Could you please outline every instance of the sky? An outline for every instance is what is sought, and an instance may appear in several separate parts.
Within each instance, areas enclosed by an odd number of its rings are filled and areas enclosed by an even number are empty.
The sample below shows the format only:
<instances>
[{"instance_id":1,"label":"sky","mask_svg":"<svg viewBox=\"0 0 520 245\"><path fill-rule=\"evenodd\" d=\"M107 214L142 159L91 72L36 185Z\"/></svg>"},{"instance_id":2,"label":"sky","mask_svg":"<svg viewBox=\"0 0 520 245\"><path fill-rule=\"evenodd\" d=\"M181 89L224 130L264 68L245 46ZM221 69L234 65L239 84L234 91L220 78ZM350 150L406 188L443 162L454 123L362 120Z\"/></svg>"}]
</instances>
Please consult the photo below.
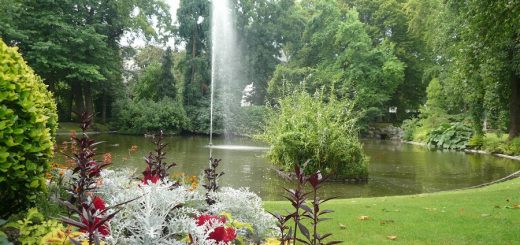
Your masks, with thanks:
<instances>
[{"instance_id":1,"label":"sky","mask_svg":"<svg viewBox=\"0 0 520 245\"><path fill-rule=\"evenodd\" d=\"M165 2L170 6L170 11L172 18L172 22L175 23L176 19L176 12L179 7L180 1L181 0L162 0ZM137 38L131 42L131 46L135 48L142 47L145 45L145 41L141 38ZM121 42L123 46L125 46L129 44L129 37L123 37L123 38ZM173 39L174 38L170 39L167 45L168 46L172 47L176 44Z\"/></svg>"}]
</instances>

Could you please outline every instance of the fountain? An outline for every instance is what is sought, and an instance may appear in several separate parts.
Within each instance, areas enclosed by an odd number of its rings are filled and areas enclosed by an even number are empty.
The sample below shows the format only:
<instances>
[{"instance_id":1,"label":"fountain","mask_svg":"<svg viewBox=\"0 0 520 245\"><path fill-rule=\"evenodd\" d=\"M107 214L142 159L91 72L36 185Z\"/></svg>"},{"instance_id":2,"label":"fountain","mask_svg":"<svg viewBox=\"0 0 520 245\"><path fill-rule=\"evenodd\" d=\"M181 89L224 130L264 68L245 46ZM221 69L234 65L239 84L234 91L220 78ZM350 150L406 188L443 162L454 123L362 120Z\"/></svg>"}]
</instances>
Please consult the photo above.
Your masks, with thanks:
<instances>
[{"instance_id":1,"label":"fountain","mask_svg":"<svg viewBox=\"0 0 520 245\"><path fill-rule=\"evenodd\" d=\"M260 147L233 145L213 145L214 121L214 110L216 102L221 103L223 110L223 116L224 134L231 133L227 127L232 119L228 116L232 114L232 109L240 106L242 87L241 87L244 82L244 69L242 65L242 54L240 50L237 38L233 8L229 0L212 0L211 25L211 50L212 54L211 61L211 84L210 125L209 140L210 158L212 154L212 149L241 150L265 150L265 147Z\"/></svg>"}]
</instances>

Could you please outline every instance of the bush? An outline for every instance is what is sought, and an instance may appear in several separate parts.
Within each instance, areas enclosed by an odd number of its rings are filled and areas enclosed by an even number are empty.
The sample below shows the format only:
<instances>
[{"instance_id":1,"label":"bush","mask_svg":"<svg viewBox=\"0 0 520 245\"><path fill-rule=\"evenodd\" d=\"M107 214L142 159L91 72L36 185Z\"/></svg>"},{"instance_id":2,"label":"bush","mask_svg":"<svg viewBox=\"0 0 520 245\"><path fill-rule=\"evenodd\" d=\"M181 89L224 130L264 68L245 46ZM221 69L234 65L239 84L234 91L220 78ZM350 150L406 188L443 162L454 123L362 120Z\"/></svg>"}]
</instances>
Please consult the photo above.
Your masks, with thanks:
<instances>
[{"instance_id":1,"label":"bush","mask_svg":"<svg viewBox=\"0 0 520 245\"><path fill-rule=\"evenodd\" d=\"M495 134L487 134L483 142L483 149L488 152L491 153L504 153L505 141L506 140L502 139Z\"/></svg>"},{"instance_id":2,"label":"bush","mask_svg":"<svg viewBox=\"0 0 520 245\"><path fill-rule=\"evenodd\" d=\"M516 155L520 155L520 137L517 137L508 142L505 148L505 152L506 154L515 156Z\"/></svg>"},{"instance_id":3,"label":"bush","mask_svg":"<svg viewBox=\"0 0 520 245\"><path fill-rule=\"evenodd\" d=\"M403 137L402 135L403 140L409 141L413 141L415 132L418 126L419 120L416 118L412 118L410 119L404 120L401 126L401 127L403 130Z\"/></svg>"},{"instance_id":4,"label":"bush","mask_svg":"<svg viewBox=\"0 0 520 245\"><path fill-rule=\"evenodd\" d=\"M240 107L230 116L229 121L225 126L225 130L227 134L232 134L236 135L249 136L261 133L262 129L264 128L267 115L267 108L263 106L249 106L245 107Z\"/></svg>"},{"instance_id":5,"label":"bush","mask_svg":"<svg viewBox=\"0 0 520 245\"><path fill-rule=\"evenodd\" d=\"M181 103L168 97L166 97L157 102L149 100L141 100L137 101L129 100L121 100L116 103L116 111L115 125L120 131L134 134L153 133L162 130L173 133L178 132L186 128L188 124L188 119Z\"/></svg>"},{"instance_id":6,"label":"bush","mask_svg":"<svg viewBox=\"0 0 520 245\"><path fill-rule=\"evenodd\" d=\"M0 206L0 217L19 211L31 204L40 193L45 190L45 181L44 174L50 167L48 162L53 154L54 137L57 125L57 119L56 106L51 94L43 82L24 61L16 48L9 48L0 38L0 168L0 195L2 199Z\"/></svg>"},{"instance_id":7,"label":"bush","mask_svg":"<svg viewBox=\"0 0 520 245\"><path fill-rule=\"evenodd\" d=\"M197 217L205 215L226 215L227 222L226 227L233 227L242 243L236 244L254 244L267 238L274 227L274 219L261 207L262 201L257 195L245 189L224 188L220 191L212 192L211 196L217 202L212 205L206 204L206 195L200 185L195 189L190 185L174 182L167 179L163 182L159 181L157 183L149 182L145 185L132 181L132 171L125 169L115 171L104 169L101 173L105 182L98 190L110 206L136 198L138 199L129 203L110 221L111 235L105 239L108 244L188 244L188 237L194 240L194 244L218 244L207 240L212 227L203 227L197 224Z\"/></svg>"},{"instance_id":8,"label":"bush","mask_svg":"<svg viewBox=\"0 0 520 245\"><path fill-rule=\"evenodd\" d=\"M353 106L347 102L341 102L331 97L329 103L324 103L321 96L313 97L303 92L296 93L281 99L278 110L273 112L267 123L265 132L257 137L272 145L267 155L271 162L287 171L292 170L295 164L302 164L308 160L311 160L304 170L309 174L320 170L326 174L339 178L355 178L364 179L368 177L367 161L358 138L358 130L356 126L357 117L352 110Z\"/></svg>"},{"instance_id":9,"label":"bush","mask_svg":"<svg viewBox=\"0 0 520 245\"><path fill-rule=\"evenodd\" d=\"M483 147L484 141L484 136L479 134L472 136L469 140L467 146L472 149L480 149Z\"/></svg>"},{"instance_id":10,"label":"bush","mask_svg":"<svg viewBox=\"0 0 520 245\"><path fill-rule=\"evenodd\" d=\"M32 208L28 210L26 218L18 221L20 235L18 239L21 244L40 244L43 237L49 233L55 230L61 230L65 227L58 221L56 220L45 220L45 217L36 208Z\"/></svg>"},{"instance_id":11,"label":"bush","mask_svg":"<svg viewBox=\"0 0 520 245\"><path fill-rule=\"evenodd\" d=\"M451 149L462 150L466 148L467 144L473 133L472 129L465 125L461 123L456 123L452 124L444 124L440 126L429 132L427 142L428 146L435 147L445 149Z\"/></svg>"}]
</instances>

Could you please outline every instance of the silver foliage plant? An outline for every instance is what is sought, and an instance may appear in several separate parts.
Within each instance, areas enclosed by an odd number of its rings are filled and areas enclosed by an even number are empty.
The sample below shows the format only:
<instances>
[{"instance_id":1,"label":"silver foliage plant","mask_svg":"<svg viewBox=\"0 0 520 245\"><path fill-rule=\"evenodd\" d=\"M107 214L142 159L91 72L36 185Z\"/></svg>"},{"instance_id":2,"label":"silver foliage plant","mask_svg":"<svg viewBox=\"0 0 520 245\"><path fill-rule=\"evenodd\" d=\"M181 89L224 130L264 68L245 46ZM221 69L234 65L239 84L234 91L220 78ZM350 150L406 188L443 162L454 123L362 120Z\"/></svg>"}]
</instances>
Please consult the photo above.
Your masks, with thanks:
<instances>
[{"instance_id":1,"label":"silver foliage plant","mask_svg":"<svg viewBox=\"0 0 520 245\"><path fill-rule=\"evenodd\" d=\"M233 218L241 222L251 224L254 229L254 234L246 234L252 242L259 243L271 235L270 232L274 230L274 219L262 207L261 199L255 194L246 189L223 188L218 192L212 193L211 196L217 201L214 205L208 206L205 201L205 195L202 189L191 190L185 186L170 188L171 182L142 185L136 181L132 181L131 177L134 172L127 169L114 171L110 170L102 170L103 183L98 190L103 196L108 206L139 197L138 199L125 205L122 211L110 221L111 233L106 239L107 244L188 244L191 238L193 244L208 245L221 245L226 243L218 243L214 240L207 239L216 227L223 226L218 222L208 223L202 226L198 226L194 217L204 213L218 214L225 212L231 214Z\"/></svg>"},{"instance_id":2,"label":"silver foliage plant","mask_svg":"<svg viewBox=\"0 0 520 245\"><path fill-rule=\"evenodd\" d=\"M275 221L274 217L265 211L263 207L261 198L247 188L242 188L236 189L228 187L223 187L220 191L211 193L210 197L217 202L207 208L212 213L217 213L226 212L231 214L233 218L241 222L251 224L253 227L253 234L250 234L254 243L259 243L267 237L277 237L276 234L273 234Z\"/></svg>"}]
</instances>

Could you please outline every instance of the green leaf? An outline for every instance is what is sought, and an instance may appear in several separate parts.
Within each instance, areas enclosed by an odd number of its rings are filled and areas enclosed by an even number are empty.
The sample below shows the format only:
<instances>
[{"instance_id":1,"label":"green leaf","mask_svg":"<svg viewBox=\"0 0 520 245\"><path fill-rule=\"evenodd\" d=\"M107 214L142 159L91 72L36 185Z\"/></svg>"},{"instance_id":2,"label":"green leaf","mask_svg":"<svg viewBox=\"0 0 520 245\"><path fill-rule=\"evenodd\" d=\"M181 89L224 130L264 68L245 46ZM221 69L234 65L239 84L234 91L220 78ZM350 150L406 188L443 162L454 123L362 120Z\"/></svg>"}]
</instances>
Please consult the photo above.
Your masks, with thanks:
<instances>
[{"instance_id":1,"label":"green leaf","mask_svg":"<svg viewBox=\"0 0 520 245\"><path fill-rule=\"evenodd\" d=\"M34 179L30 184L30 187L33 188L38 188L36 187L40 186L39 180L38 179Z\"/></svg>"}]
</instances>

